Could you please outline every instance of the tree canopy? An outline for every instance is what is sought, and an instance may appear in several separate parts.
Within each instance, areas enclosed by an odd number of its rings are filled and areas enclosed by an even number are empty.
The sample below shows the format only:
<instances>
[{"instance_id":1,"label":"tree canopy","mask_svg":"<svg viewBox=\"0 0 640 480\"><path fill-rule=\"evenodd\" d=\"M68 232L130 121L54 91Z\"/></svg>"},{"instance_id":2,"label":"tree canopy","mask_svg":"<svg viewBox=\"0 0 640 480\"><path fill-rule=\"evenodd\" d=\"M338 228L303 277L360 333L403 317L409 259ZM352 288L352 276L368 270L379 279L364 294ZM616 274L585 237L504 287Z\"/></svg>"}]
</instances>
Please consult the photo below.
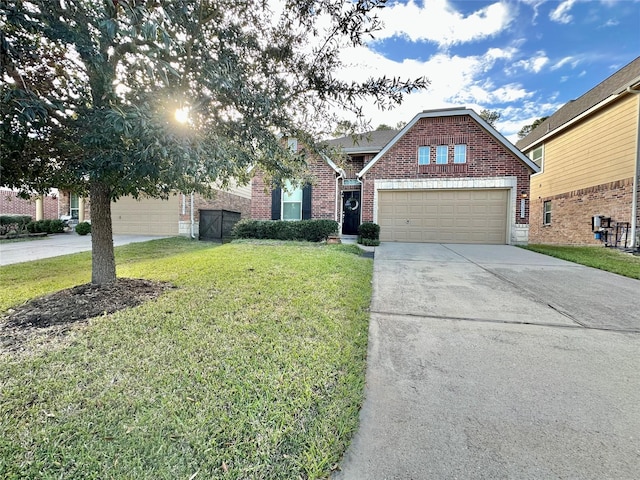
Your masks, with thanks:
<instances>
[{"instance_id":1,"label":"tree canopy","mask_svg":"<svg viewBox=\"0 0 640 480\"><path fill-rule=\"evenodd\" d=\"M67 188L92 197L93 283L115 281L111 227L110 202L124 195L166 197L173 191L206 192L214 181L224 185L232 179L247 183L249 166L258 166L271 179L297 178L305 166L304 155L290 152L281 137L297 137L313 152L320 133L332 131L342 110L362 119L361 101L372 98L383 110L401 102L405 94L427 87L427 79L366 78L359 82L343 81L336 74L343 66L339 51L344 47L361 45L381 26L375 13L387 0L290 0L285 3L245 0L4 0L0 2L1 105L0 110L0 184L39 193L51 187ZM182 113L182 122L176 121L176 111Z\"/></svg>"},{"instance_id":2,"label":"tree canopy","mask_svg":"<svg viewBox=\"0 0 640 480\"><path fill-rule=\"evenodd\" d=\"M519 139L523 139L525 137L532 131L548 118L547 116L536 119L532 124L522 127L518 134L517 134Z\"/></svg>"},{"instance_id":3,"label":"tree canopy","mask_svg":"<svg viewBox=\"0 0 640 480\"><path fill-rule=\"evenodd\" d=\"M495 128L496 126L496 122L500 119L501 115L501 113L497 111L492 111L487 109L483 109L479 114L479 116L485 120L488 124Z\"/></svg>"}]
</instances>

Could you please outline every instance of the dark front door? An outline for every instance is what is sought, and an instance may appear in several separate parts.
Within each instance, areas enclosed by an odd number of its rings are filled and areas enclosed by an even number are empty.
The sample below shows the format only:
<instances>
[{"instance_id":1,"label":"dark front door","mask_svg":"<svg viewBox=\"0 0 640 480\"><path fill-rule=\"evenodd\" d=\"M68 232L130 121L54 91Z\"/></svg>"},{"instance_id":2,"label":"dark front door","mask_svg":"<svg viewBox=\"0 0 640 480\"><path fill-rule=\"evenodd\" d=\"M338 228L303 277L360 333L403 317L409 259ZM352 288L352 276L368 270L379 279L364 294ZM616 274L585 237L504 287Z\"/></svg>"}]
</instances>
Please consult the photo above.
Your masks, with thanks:
<instances>
[{"instance_id":1,"label":"dark front door","mask_svg":"<svg viewBox=\"0 0 640 480\"><path fill-rule=\"evenodd\" d=\"M343 203L343 219L342 234L347 235L357 235L359 224L360 226L361 198L360 191L345 191L343 194L342 205Z\"/></svg>"}]
</instances>

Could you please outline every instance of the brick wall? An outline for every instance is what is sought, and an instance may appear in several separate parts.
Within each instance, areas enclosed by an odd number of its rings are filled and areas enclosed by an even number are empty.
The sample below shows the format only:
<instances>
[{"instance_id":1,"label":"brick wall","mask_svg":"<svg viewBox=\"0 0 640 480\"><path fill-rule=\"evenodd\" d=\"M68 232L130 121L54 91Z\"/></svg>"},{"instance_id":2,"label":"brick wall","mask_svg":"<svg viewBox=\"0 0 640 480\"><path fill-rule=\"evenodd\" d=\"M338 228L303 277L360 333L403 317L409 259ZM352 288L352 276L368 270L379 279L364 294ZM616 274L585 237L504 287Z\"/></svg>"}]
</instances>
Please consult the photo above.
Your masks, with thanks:
<instances>
[{"instance_id":1,"label":"brick wall","mask_svg":"<svg viewBox=\"0 0 640 480\"><path fill-rule=\"evenodd\" d=\"M36 218L36 201L34 196L28 200L23 199L18 196L17 192L7 189L0 189L0 214L7 215L30 215L34 221ZM46 195L43 200L44 219L55 219L59 218L58 205L58 196Z\"/></svg>"},{"instance_id":2,"label":"brick wall","mask_svg":"<svg viewBox=\"0 0 640 480\"><path fill-rule=\"evenodd\" d=\"M594 238L591 225L592 216L603 215L611 218L612 223L617 222L631 222L631 217L633 186L633 178L623 180L608 183L545 198L532 199L531 220L529 237L530 243L553 244L586 245L601 245L601 241ZM543 206L545 201L551 201L551 222L548 226L543 224Z\"/></svg>"},{"instance_id":3,"label":"brick wall","mask_svg":"<svg viewBox=\"0 0 640 480\"><path fill-rule=\"evenodd\" d=\"M487 132L468 115L421 119L401 138L386 153L365 175L363 185L363 221L373 221L374 179L389 179L466 178L513 176L517 178L517 189L518 199L523 192L529 197L529 169L514 154ZM467 144L467 164L453 164L453 152L455 144ZM448 165L435 165L436 147L440 145L449 145ZM431 146L431 165L419 166L417 157L419 146ZM529 206L527 201L525 218L520 218L519 207L513 220L514 224L529 224Z\"/></svg>"},{"instance_id":4,"label":"brick wall","mask_svg":"<svg viewBox=\"0 0 640 480\"><path fill-rule=\"evenodd\" d=\"M309 160L309 170L310 174L313 179L311 200L312 214L312 219L335 219L336 203L336 175L334 171L325 161L316 158ZM271 187L265 184L262 172L257 169L252 180L251 218L258 220L271 220Z\"/></svg>"},{"instance_id":5,"label":"brick wall","mask_svg":"<svg viewBox=\"0 0 640 480\"><path fill-rule=\"evenodd\" d=\"M199 210L226 210L241 213L242 218L250 218L251 208L251 200L225 191L216 191L212 198L206 198L196 194L194 197L194 221L199 223ZM186 203L183 208L184 197L181 196L180 207L180 215L179 220L183 222L190 221L190 195L186 195Z\"/></svg>"}]
</instances>

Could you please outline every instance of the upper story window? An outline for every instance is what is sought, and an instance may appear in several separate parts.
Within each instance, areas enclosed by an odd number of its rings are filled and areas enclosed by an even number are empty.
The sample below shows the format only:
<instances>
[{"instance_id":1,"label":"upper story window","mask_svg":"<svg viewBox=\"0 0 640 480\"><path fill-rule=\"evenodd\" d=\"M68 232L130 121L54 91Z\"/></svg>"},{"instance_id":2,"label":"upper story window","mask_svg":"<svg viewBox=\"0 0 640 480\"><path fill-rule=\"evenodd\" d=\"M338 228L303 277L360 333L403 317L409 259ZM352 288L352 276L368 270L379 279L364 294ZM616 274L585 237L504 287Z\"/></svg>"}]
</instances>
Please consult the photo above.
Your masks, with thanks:
<instances>
[{"instance_id":1,"label":"upper story window","mask_svg":"<svg viewBox=\"0 0 640 480\"><path fill-rule=\"evenodd\" d=\"M303 193L302 188L293 188L290 182L288 180L282 190L282 220L302 220L302 209Z\"/></svg>"},{"instance_id":2,"label":"upper story window","mask_svg":"<svg viewBox=\"0 0 640 480\"><path fill-rule=\"evenodd\" d=\"M422 146L418 147L418 165L428 165L430 162L430 154L431 148L428 146Z\"/></svg>"},{"instance_id":3,"label":"upper story window","mask_svg":"<svg viewBox=\"0 0 640 480\"><path fill-rule=\"evenodd\" d=\"M454 163L466 163L467 159L467 146L463 144L459 144L454 146Z\"/></svg>"},{"instance_id":4,"label":"upper story window","mask_svg":"<svg viewBox=\"0 0 640 480\"><path fill-rule=\"evenodd\" d=\"M529 152L529 157L538 167L542 168L543 161L544 157L544 146L542 145L538 147Z\"/></svg>"},{"instance_id":5,"label":"upper story window","mask_svg":"<svg viewBox=\"0 0 640 480\"><path fill-rule=\"evenodd\" d=\"M298 143L296 138L288 138L287 143L289 150L293 153L297 153L298 147Z\"/></svg>"},{"instance_id":6,"label":"upper story window","mask_svg":"<svg viewBox=\"0 0 640 480\"><path fill-rule=\"evenodd\" d=\"M440 146L437 146L436 153L436 164L447 164L448 160L448 146L444 145Z\"/></svg>"}]
</instances>

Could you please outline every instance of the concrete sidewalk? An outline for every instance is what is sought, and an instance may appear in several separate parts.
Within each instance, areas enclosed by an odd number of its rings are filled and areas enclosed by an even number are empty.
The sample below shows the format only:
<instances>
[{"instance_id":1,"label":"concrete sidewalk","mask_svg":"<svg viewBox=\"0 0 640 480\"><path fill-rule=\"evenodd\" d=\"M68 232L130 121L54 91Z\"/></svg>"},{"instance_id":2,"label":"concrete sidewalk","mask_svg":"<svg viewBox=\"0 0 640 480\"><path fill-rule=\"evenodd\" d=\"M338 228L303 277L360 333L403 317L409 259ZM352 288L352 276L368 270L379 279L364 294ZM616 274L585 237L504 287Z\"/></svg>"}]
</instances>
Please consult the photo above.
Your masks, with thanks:
<instances>
[{"instance_id":1,"label":"concrete sidewalk","mask_svg":"<svg viewBox=\"0 0 640 480\"><path fill-rule=\"evenodd\" d=\"M376 249L365 394L359 429L333 480L497 479L601 478L636 479L640 470L640 306L640 281L627 278L508 246L453 245L384 243Z\"/></svg>"},{"instance_id":2,"label":"concrete sidewalk","mask_svg":"<svg viewBox=\"0 0 640 480\"><path fill-rule=\"evenodd\" d=\"M91 235L82 236L72 232L67 233L50 235L45 237L28 240L8 243L0 243L0 266L59 256L74 253L91 250ZM114 246L118 246L133 243L143 242L166 237L160 236L128 235L113 235Z\"/></svg>"}]
</instances>

